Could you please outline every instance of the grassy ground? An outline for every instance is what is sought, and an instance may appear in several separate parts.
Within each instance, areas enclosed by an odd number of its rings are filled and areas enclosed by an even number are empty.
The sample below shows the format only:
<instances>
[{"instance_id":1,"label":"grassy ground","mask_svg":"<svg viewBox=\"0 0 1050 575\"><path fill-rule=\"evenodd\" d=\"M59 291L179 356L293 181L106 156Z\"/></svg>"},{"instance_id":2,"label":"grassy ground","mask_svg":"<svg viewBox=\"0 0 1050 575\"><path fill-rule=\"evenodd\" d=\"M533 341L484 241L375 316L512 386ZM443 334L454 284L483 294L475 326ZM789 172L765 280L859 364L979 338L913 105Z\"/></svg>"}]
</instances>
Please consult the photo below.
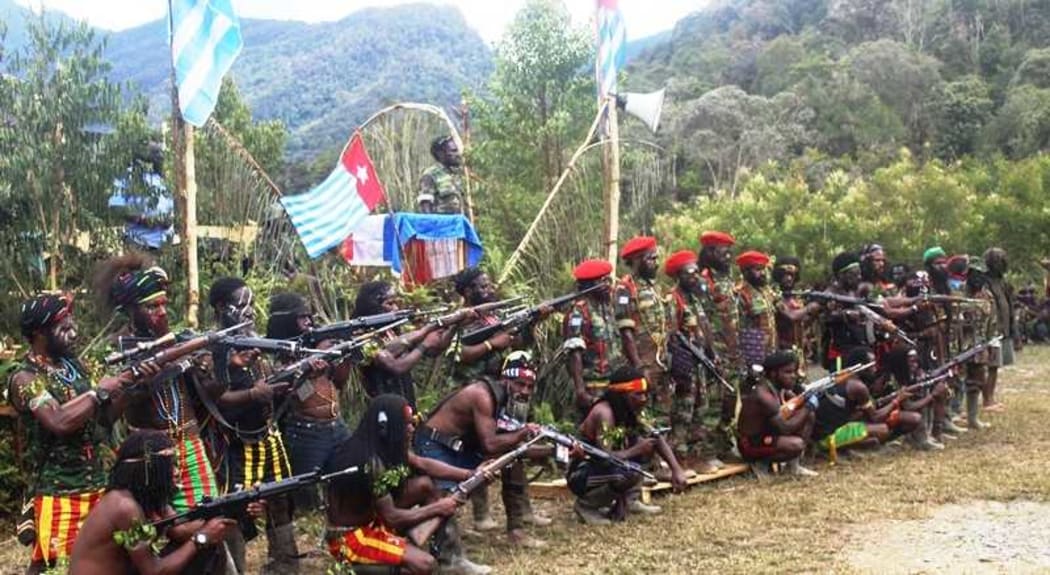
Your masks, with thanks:
<instances>
[{"instance_id":1,"label":"grassy ground","mask_svg":"<svg viewBox=\"0 0 1050 575\"><path fill-rule=\"evenodd\" d=\"M536 501L537 506L556 520L552 527L536 529L533 534L551 543L547 549L520 551L510 548L501 535L484 542L468 542L472 559L494 566L500 574L694 573L709 571L724 573L850 573L851 569L838 554L852 538L863 537L866 523L886 519L911 519L929 516L937 506L974 500L1050 500L1050 477L1042 466L1050 447L1050 384L1050 348L1026 348L1019 364L1000 373L1001 400L1007 405L1007 412L984 417L994 425L990 430L965 434L945 451L931 454L908 451L861 460L853 459L831 467L824 463L814 465L822 476L806 480L782 478L762 486L749 477L735 477L716 484L699 485L683 495L657 498L665 513L655 517L631 517L627 523L604 528L584 527L574 521L568 501ZM12 542L0 546L0 573L18 573L27 553ZM303 522L303 547L316 549L320 527L316 519ZM258 541L249 546L252 566L262 563L265 543ZM303 573L323 573L326 562L320 558L308 560Z\"/></svg>"}]
</instances>

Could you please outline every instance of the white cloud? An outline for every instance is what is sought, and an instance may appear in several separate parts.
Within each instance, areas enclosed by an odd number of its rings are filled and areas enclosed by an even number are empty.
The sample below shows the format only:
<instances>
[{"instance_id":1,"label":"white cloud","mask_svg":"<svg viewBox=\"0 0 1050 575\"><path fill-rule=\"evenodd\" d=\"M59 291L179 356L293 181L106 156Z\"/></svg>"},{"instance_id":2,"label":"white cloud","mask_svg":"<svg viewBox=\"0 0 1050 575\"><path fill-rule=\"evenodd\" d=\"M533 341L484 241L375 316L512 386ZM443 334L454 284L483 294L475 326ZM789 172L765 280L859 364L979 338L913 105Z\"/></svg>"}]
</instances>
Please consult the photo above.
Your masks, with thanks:
<instances>
[{"instance_id":1,"label":"white cloud","mask_svg":"<svg viewBox=\"0 0 1050 575\"><path fill-rule=\"evenodd\" d=\"M164 17L167 9L167 0L15 0L21 4L38 9L43 5L46 9L61 11L77 19L87 20L91 25L111 30L122 30ZM287 19L311 22L338 20L355 11L367 7L412 3L410 0L279 0L233 0L239 14L248 18ZM629 38L634 39L650 35L672 27L679 18L704 6L709 0L619 0L627 26ZM518 9L524 4L524 0L439 0L435 3L457 6L469 23L486 41L493 42L497 40ZM591 23L595 0L564 0L576 22L582 25Z\"/></svg>"}]
</instances>

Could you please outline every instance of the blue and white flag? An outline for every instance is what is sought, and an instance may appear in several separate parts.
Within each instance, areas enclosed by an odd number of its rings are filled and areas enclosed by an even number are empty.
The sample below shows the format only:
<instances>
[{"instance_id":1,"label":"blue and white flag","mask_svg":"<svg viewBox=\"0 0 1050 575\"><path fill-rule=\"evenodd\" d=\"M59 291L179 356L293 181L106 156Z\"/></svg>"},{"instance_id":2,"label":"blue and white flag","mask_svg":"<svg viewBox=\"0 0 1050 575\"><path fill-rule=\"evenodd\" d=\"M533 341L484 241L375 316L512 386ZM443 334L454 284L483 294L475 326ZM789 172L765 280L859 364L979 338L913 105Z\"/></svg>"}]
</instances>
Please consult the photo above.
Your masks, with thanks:
<instances>
[{"instance_id":1,"label":"blue and white flag","mask_svg":"<svg viewBox=\"0 0 1050 575\"><path fill-rule=\"evenodd\" d=\"M596 76L599 93L599 99L617 91L617 73L624 65L626 54L626 30L623 19L616 0L597 0L597 43Z\"/></svg>"},{"instance_id":2,"label":"blue and white flag","mask_svg":"<svg viewBox=\"0 0 1050 575\"><path fill-rule=\"evenodd\" d=\"M204 125L216 105L223 77L231 67L243 45L238 19L229 0L171 0L171 47L180 107L183 118L191 124L200 127Z\"/></svg>"}]
</instances>

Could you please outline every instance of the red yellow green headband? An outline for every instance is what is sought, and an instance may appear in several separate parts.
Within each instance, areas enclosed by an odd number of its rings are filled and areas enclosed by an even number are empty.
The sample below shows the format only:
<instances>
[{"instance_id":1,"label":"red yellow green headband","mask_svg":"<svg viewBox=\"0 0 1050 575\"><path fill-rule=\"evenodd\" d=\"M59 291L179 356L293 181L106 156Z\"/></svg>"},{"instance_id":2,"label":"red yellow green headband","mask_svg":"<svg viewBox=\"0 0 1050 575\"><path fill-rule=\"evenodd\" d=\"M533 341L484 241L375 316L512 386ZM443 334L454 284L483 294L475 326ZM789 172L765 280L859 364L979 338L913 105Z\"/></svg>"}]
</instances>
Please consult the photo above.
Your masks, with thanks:
<instances>
[{"instance_id":1,"label":"red yellow green headband","mask_svg":"<svg viewBox=\"0 0 1050 575\"><path fill-rule=\"evenodd\" d=\"M622 393L645 392L648 387L647 380L643 377L623 382L614 383L610 383L607 389L611 391Z\"/></svg>"}]
</instances>

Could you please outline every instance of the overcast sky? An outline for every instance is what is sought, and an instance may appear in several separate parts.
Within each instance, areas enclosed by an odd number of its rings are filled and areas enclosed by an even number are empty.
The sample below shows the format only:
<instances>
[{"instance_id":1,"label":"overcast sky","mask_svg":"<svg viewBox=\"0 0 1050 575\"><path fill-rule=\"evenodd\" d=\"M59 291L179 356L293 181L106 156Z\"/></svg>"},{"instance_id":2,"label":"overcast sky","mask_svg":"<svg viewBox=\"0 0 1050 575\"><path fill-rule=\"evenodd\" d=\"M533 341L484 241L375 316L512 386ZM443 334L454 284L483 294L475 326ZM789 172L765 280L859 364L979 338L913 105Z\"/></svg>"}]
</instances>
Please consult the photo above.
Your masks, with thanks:
<instances>
[{"instance_id":1,"label":"overcast sky","mask_svg":"<svg viewBox=\"0 0 1050 575\"><path fill-rule=\"evenodd\" d=\"M48 9L59 10L75 18L87 20L91 25L111 30L120 30L158 19L166 13L168 0L15 0L21 4L36 8L42 5ZM337 20L361 8L411 3L406 0L233 0L238 15L248 18L299 20L313 22ZM671 28L679 18L702 7L708 0L618 0L626 22L629 39L637 39ZM475 28L486 41L493 42L499 39L504 29L518 9L524 4L524 0L437 0L431 3L457 6L471 26ZM564 0L577 23L584 24L591 22L595 0Z\"/></svg>"}]
</instances>

